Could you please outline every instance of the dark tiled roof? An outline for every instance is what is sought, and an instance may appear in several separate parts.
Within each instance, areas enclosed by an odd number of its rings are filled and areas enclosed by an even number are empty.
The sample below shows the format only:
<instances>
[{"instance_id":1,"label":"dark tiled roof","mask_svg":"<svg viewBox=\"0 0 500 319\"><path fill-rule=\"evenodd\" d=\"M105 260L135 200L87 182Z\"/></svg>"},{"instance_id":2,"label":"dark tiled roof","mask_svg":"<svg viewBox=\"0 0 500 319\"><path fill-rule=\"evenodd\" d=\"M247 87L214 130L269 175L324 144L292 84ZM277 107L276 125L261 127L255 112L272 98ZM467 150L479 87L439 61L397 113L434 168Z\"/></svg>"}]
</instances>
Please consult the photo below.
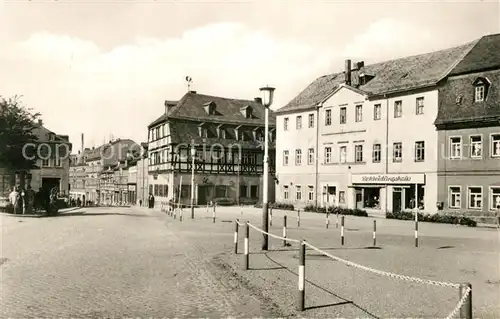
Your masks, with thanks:
<instances>
[{"instance_id":1,"label":"dark tiled roof","mask_svg":"<svg viewBox=\"0 0 500 319\"><path fill-rule=\"evenodd\" d=\"M440 80L447 75L478 41L478 40L466 44L452 48L429 53L406 57L374 64L364 66L360 70L354 69L352 72L351 82L352 86L357 87L368 94L375 95L402 91L424 87L435 84ZM279 109L277 113L289 111L305 109L315 106L326 98L341 84L345 82L345 76L343 72L323 76L317 79L285 106ZM358 86L358 74L361 72L375 76L367 84Z\"/></svg>"},{"instance_id":2,"label":"dark tiled roof","mask_svg":"<svg viewBox=\"0 0 500 319\"><path fill-rule=\"evenodd\" d=\"M495 34L482 37L479 41L453 70L449 75L454 75L477 71L479 67L484 70L495 68L500 68L500 34Z\"/></svg>"},{"instance_id":3,"label":"dark tiled roof","mask_svg":"<svg viewBox=\"0 0 500 319\"><path fill-rule=\"evenodd\" d=\"M132 140L128 139L118 139L108 143L100 146L92 150L88 150L91 152L87 156L87 161L100 160L104 155L105 159L105 164L114 163L118 161L119 159L123 160L126 156L128 150L140 150L140 146Z\"/></svg>"},{"instance_id":4,"label":"dark tiled roof","mask_svg":"<svg viewBox=\"0 0 500 319\"><path fill-rule=\"evenodd\" d=\"M475 120L500 119L500 67L498 70L471 74L466 76L452 77L448 78L444 84L439 90L439 106L438 115L435 124L443 124L455 122L471 122ZM492 83L489 87L486 100L482 102L474 102L474 88L473 83L479 77L485 77ZM461 102L457 103L458 96L461 96Z\"/></svg>"},{"instance_id":5,"label":"dark tiled roof","mask_svg":"<svg viewBox=\"0 0 500 319\"><path fill-rule=\"evenodd\" d=\"M206 145L208 146L216 144L220 144L224 146L239 145L243 149L257 149L264 144L254 140L249 140L239 141L233 138L228 139L210 138L203 138L199 136L198 127L198 122L182 120L171 120L169 123L170 127L171 141L175 144L184 143L189 144L193 143L201 145ZM270 148L274 148L274 143L270 143ZM232 126L234 129L236 126Z\"/></svg>"},{"instance_id":6,"label":"dark tiled roof","mask_svg":"<svg viewBox=\"0 0 500 319\"><path fill-rule=\"evenodd\" d=\"M162 115L148 125L148 128L152 127L165 121L166 119L167 118L165 113L162 114ZM169 100L165 100L164 105L169 107L170 108L176 106L179 101Z\"/></svg>"},{"instance_id":7,"label":"dark tiled roof","mask_svg":"<svg viewBox=\"0 0 500 319\"><path fill-rule=\"evenodd\" d=\"M172 118L211 122L241 124L264 125L265 107L261 104L252 100L233 99L213 96L189 92L183 96L181 100L174 106L170 109L167 115L163 114L156 120L147 127L160 123L168 118ZM204 105L211 102L215 103L216 107L216 113L210 115L204 110ZM246 118L241 112L241 108L249 105L252 109L253 118ZM271 109L269 112L269 126L275 126L275 117L274 113Z\"/></svg>"}]
</instances>

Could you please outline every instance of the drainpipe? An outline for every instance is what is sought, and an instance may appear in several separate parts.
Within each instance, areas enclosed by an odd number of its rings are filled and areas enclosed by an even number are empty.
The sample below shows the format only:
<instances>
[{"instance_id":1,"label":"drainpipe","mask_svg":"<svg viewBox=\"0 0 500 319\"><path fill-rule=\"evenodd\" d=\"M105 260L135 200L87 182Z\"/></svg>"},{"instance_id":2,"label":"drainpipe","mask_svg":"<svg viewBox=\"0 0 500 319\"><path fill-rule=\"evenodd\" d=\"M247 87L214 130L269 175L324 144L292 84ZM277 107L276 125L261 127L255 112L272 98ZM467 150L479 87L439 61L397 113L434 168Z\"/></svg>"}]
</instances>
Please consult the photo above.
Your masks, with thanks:
<instances>
[{"instance_id":1,"label":"drainpipe","mask_svg":"<svg viewBox=\"0 0 500 319\"><path fill-rule=\"evenodd\" d=\"M386 133L385 140L386 138L385 145L385 149L386 147L385 154L385 174L388 174L389 162L388 164L389 156L389 100L386 93L385 95L384 93L384 97L386 100ZM386 183L385 200L385 214L387 214L388 210L388 186Z\"/></svg>"},{"instance_id":2,"label":"drainpipe","mask_svg":"<svg viewBox=\"0 0 500 319\"><path fill-rule=\"evenodd\" d=\"M315 135L316 140L316 144L315 165L315 207L319 206L318 205L318 197L319 177L319 128L320 124L319 115L319 108L323 106L322 103L317 106L316 111L316 137Z\"/></svg>"}]
</instances>

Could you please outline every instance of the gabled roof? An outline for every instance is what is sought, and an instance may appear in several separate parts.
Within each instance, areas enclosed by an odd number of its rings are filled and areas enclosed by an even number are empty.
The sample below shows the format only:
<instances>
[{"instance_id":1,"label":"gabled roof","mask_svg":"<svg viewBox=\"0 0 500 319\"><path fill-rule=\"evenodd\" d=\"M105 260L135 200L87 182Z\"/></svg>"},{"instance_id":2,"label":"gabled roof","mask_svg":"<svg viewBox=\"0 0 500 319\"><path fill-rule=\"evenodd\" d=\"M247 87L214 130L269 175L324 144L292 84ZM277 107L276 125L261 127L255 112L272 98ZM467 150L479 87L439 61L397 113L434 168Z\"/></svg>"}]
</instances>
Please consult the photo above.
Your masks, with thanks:
<instances>
[{"instance_id":1,"label":"gabled roof","mask_svg":"<svg viewBox=\"0 0 500 319\"><path fill-rule=\"evenodd\" d=\"M148 126L149 127L159 124L171 118L219 123L241 124L252 125L264 125L265 108L263 105L253 100L234 99L207 95L191 92L187 92L177 104L169 109L168 114L163 114ZM212 102L216 104L217 114L209 114L204 110L203 106L210 104ZM252 107L253 118L246 118L241 112L241 107ZM274 112L270 110L269 115L269 125L275 125L275 117Z\"/></svg>"},{"instance_id":2,"label":"gabled roof","mask_svg":"<svg viewBox=\"0 0 500 319\"><path fill-rule=\"evenodd\" d=\"M493 34L482 37L477 43L457 65L450 73L450 76L478 71L478 67L483 70L500 68L500 34Z\"/></svg>"},{"instance_id":3,"label":"gabled roof","mask_svg":"<svg viewBox=\"0 0 500 319\"><path fill-rule=\"evenodd\" d=\"M371 95L377 95L400 92L435 85L449 73L476 44L480 40L475 41L451 48L424 54L416 55L364 66L360 70L352 69L351 85ZM313 107L324 100L345 81L344 71L332 74L323 76L316 79L297 96L288 103L288 104L276 111L276 113L306 109ZM358 73L373 74L374 78L364 85L358 85Z\"/></svg>"}]
</instances>

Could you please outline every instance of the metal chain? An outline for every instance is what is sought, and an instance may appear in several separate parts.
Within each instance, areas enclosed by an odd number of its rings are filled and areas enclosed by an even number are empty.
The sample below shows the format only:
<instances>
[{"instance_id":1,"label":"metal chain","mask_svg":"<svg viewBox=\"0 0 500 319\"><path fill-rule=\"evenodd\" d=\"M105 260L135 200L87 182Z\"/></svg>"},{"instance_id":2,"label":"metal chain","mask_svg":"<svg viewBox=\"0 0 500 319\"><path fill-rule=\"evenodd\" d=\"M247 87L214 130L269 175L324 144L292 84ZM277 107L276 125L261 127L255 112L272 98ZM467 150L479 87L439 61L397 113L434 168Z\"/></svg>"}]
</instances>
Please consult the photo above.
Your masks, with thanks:
<instances>
[{"instance_id":1,"label":"metal chain","mask_svg":"<svg viewBox=\"0 0 500 319\"><path fill-rule=\"evenodd\" d=\"M281 237L264 231L253 225L249 223L248 224L249 226L258 231L264 234L269 235L269 236L274 238L283 240L291 242L295 242L300 243L300 240L289 238Z\"/></svg>"},{"instance_id":2,"label":"metal chain","mask_svg":"<svg viewBox=\"0 0 500 319\"><path fill-rule=\"evenodd\" d=\"M342 262L350 266L364 270L370 272L381 275L408 281L418 283L423 283L437 286L446 287L458 288L461 286L458 284L449 283L445 282L441 282L425 279L396 274L375 269L357 264L332 255L319 249L312 245L306 242L304 244L312 249L333 259L334 260Z\"/></svg>"},{"instance_id":3,"label":"metal chain","mask_svg":"<svg viewBox=\"0 0 500 319\"><path fill-rule=\"evenodd\" d=\"M465 302L471 291L471 288L469 287L468 286L462 297L454 309L446 318L447 319L451 319L456 316L462 306Z\"/></svg>"}]
</instances>

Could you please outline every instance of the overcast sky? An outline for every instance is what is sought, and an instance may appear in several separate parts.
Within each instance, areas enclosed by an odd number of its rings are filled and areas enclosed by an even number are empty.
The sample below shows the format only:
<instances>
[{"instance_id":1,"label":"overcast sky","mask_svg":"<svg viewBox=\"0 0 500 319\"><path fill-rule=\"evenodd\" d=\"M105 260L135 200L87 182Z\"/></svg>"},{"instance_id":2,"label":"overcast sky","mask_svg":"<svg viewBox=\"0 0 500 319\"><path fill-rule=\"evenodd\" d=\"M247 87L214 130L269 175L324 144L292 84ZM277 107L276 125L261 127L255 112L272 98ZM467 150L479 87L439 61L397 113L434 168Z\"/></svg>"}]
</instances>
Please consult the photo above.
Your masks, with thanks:
<instances>
[{"instance_id":1,"label":"overcast sky","mask_svg":"<svg viewBox=\"0 0 500 319\"><path fill-rule=\"evenodd\" d=\"M343 70L343 59L364 60L366 64L445 48L468 42L487 34L500 33L500 9L498 1L382 1L284 1L262 0L245 1L121 0L101 1L97 0L45 1L4 0L0 6L0 96L22 95L26 105L42 113L45 125L56 133L69 135L75 149L80 148L80 134L84 132L86 147L97 146L110 136L133 139L139 143L147 138L147 125L164 111L164 99L177 100L187 91L185 76L192 76L192 89L202 93L235 98L252 99L259 94L258 87L268 84L276 87L274 109L283 106L317 77Z\"/></svg>"}]
</instances>

